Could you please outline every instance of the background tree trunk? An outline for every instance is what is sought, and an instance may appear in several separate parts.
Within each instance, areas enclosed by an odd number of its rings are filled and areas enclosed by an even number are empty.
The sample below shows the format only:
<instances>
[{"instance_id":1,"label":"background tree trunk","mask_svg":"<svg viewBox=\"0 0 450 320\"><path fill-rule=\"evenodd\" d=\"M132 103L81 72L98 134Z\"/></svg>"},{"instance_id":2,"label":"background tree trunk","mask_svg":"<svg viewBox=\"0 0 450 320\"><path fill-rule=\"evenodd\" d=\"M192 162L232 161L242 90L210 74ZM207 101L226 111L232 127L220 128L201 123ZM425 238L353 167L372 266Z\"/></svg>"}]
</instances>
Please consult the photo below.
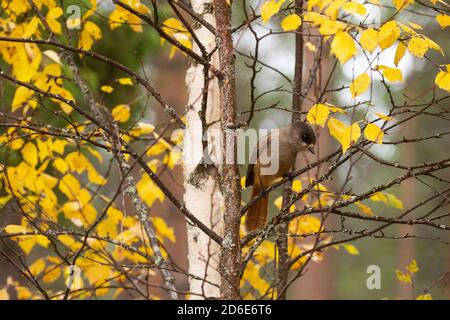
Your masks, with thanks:
<instances>
[{"instance_id":1,"label":"background tree trunk","mask_svg":"<svg viewBox=\"0 0 450 320\"><path fill-rule=\"evenodd\" d=\"M207 179L201 182L201 189L187 182L190 176L202 159L204 146L206 145L203 141L204 122L211 123L220 119L219 89L216 78L212 76L212 80L205 82L205 71L202 65L193 63L187 72L186 79L189 94L188 103L188 110L186 114L186 126L184 138L184 179L185 193L184 198L187 209L206 225L220 235L222 234L221 197L218 187L217 175L208 175ZM190 291L208 297L220 297L220 276L218 270L220 247L216 242L211 239L198 228L191 225L187 220L187 229L189 274L197 276L189 278ZM191 0L193 10L214 27L215 21L211 11L213 1L205 0ZM215 47L215 36L200 23L199 28L194 31L198 38L204 45L208 53ZM208 136L208 145L213 152L210 158L215 159L215 152L220 149L220 141L214 141L214 136ZM218 66L218 56L214 54L211 61L214 66ZM204 111L204 90L208 90L206 103L207 107ZM194 43L194 52L201 53L200 48ZM199 295L191 295L191 299L201 299ZM209 128L219 127L219 123ZM205 114L202 122L202 114Z\"/></svg>"}]
</instances>

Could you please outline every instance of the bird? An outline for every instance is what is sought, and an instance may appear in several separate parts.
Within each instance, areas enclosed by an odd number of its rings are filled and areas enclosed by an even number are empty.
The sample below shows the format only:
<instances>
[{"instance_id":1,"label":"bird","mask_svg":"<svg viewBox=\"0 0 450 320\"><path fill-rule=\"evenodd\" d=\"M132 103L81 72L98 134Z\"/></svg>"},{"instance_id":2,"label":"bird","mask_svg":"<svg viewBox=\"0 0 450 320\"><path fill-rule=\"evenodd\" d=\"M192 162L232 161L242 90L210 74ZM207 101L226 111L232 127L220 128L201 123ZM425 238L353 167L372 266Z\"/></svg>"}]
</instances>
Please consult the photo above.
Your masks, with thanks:
<instances>
[{"instance_id":1,"label":"bird","mask_svg":"<svg viewBox=\"0 0 450 320\"><path fill-rule=\"evenodd\" d=\"M301 121L296 121L285 127L272 130L267 135L263 136L253 150L247 170L245 183L245 187L253 186L250 201L263 192L279 179L287 176L294 165L298 151L310 151L313 155L316 142L316 136L312 127L305 122ZM247 232L249 232L260 229L265 225L267 219L268 203L268 195L264 194L248 208L245 220L245 225ZM269 150L275 153L268 156ZM278 159L278 166L275 164Z\"/></svg>"}]
</instances>

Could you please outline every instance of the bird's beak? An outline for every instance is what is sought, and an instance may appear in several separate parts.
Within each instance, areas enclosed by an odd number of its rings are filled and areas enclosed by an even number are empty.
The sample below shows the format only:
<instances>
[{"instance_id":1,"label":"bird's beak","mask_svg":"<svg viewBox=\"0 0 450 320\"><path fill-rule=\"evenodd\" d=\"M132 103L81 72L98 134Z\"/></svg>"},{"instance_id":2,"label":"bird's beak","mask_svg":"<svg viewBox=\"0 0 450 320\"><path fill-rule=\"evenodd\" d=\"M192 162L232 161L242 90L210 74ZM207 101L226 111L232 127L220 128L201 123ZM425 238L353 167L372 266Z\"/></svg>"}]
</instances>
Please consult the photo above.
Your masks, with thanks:
<instances>
[{"instance_id":1,"label":"bird's beak","mask_svg":"<svg viewBox=\"0 0 450 320\"><path fill-rule=\"evenodd\" d=\"M315 145L309 144L311 145L307 145L306 148L314 155L315 155L314 146Z\"/></svg>"}]
</instances>

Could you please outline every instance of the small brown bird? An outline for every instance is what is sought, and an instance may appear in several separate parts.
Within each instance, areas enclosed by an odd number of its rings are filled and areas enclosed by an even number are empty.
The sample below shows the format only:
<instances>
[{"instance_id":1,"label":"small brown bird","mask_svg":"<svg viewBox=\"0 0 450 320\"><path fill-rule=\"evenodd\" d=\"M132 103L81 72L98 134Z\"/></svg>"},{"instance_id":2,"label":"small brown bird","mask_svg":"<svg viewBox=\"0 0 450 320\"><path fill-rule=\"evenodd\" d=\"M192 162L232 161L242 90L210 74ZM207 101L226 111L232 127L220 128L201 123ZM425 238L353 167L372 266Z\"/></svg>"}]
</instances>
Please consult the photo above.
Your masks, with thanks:
<instances>
[{"instance_id":1,"label":"small brown bird","mask_svg":"<svg viewBox=\"0 0 450 320\"><path fill-rule=\"evenodd\" d=\"M246 187L253 185L251 200L269 187L280 178L287 176L295 161L297 152L307 150L314 154L314 149L316 141L316 137L312 128L304 122L298 121L286 127L274 130L262 138L253 152L250 161L247 171L246 182ZM249 207L245 221L245 225L248 232L262 228L265 224L267 219L268 203L268 194L257 200L254 204ZM271 155L269 150L273 150L275 154ZM275 165L278 160L278 167ZM276 170L271 170L273 166Z\"/></svg>"}]
</instances>

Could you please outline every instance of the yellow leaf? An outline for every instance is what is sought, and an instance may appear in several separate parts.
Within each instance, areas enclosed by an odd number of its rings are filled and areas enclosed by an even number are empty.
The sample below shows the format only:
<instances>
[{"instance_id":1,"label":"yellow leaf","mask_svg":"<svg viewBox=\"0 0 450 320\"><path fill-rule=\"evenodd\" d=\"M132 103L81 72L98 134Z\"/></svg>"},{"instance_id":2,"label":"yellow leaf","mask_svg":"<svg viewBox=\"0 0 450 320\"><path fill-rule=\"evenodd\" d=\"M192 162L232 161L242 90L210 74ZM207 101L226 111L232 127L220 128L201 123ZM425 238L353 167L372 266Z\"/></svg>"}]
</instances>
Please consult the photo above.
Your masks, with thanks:
<instances>
[{"instance_id":1,"label":"yellow leaf","mask_svg":"<svg viewBox=\"0 0 450 320\"><path fill-rule=\"evenodd\" d=\"M83 15L83 20L85 20L93 14L94 14L97 8L97 0L89 0L90 4L91 4L91 8Z\"/></svg>"},{"instance_id":2,"label":"yellow leaf","mask_svg":"<svg viewBox=\"0 0 450 320\"><path fill-rule=\"evenodd\" d=\"M71 236L67 235L59 235L58 238L62 243L64 245L68 248L74 251L79 250L80 246L81 248L81 243L76 242Z\"/></svg>"},{"instance_id":3,"label":"yellow leaf","mask_svg":"<svg viewBox=\"0 0 450 320\"><path fill-rule=\"evenodd\" d=\"M387 205L395 208L400 210L404 208L402 201L395 196L394 194L378 192L376 193L370 197L371 200L377 202L383 202Z\"/></svg>"},{"instance_id":4,"label":"yellow leaf","mask_svg":"<svg viewBox=\"0 0 450 320\"><path fill-rule=\"evenodd\" d=\"M322 126L323 128L330 112L330 111L327 105L321 104L314 104L308 112L307 117L307 121L312 124L316 124Z\"/></svg>"},{"instance_id":5,"label":"yellow leaf","mask_svg":"<svg viewBox=\"0 0 450 320\"><path fill-rule=\"evenodd\" d=\"M343 152L344 154L352 142L356 142L360 137L361 133L359 125L355 123L350 126L345 125L344 123L334 118L330 118L328 122L328 127L331 135L337 139L341 143Z\"/></svg>"},{"instance_id":6,"label":"yellow leaf","mask_svg":"<svg viewBox=\"0 0 450 320\"><path fill-rule=\"evenodd\" d=\"M338 31L334 37L331 43L331 53L335 55L342 65L343 64L355 55L357 51L356 46L352 38L347 32L343 31Z\"/></svg>"},{"instance_id":7,"label":"yellow leaf","mask_svg":"<svg viewBox=\"0 0 450 320\"><path fill-rule=\"evenodd\" d=\"M163 163L169 167L169 169L173 169L175 165L181 164L182 162L182 156L181 152L176 151L172 150L172 151L165 155L163 159Z\"/></svg>"},{"instance_id":8,"label":"yellow leaf","mask_svg":"<svg viewBox=\"0 0 450 320\"><path fill-rule=\"evenodd\" d=\"M380 28L378 36L378 42L382 50L384 50L388 48L393 45L400 35L400 30L396 22L394 21L388 21Z\"/></svg>"},{"instance_id":9,"label":"yellow leaf","mask_svg":"<svg viewBox=\"0 0 450 320\"><path fill-rule=\"evenodd\" d=\"M301 20L300 16L299 16L296 14L290 14L292 15L288 15L286 18L285 17L281 23L281 27L282 27L284 31L292 31L297 30L299 26L301 26L302 21Z\"/></svg>"},{"instance_id":10,"label":"yellow leaf","mask_svg":"<svg viewBox=\"0 0 450 320\"><path fill-rule=\"evenodd\" d=\"M25 227L18 225L6 225L8 226L4 227L4 231L9 234L26 233L27 231Z\"/></svg>"},{"instance_id":11,"label":"yellow leaf","mask_svg":"<svg viewBox=\"0 0 450 320\"><path fill-rule=\"evenodd\" d=\"M448 65L447 66L447 72L443 71L440 71L437 75L435 79L435 82L438 87L449 92L450 92L450 64Z\"/></svg>"},{"instance_id":12,"label":"yellow leaf","mask_svg":"<svg viewBox=\"0 0 450 320\"><path fill-rule=\"evenodd\" d=\"M344 244L342 245L347 252L352 255L359 255L359 251L354 245L350 244Z\"/></svg>"},{"instance_id":13,"label":"yellow leaf","mask_svg":"<svg viewBox=\"0 0 450 320\"><path fill-rule=\"evenodd\" d=\"M403 79L401 70L395 68L391 68L383 65L379 65L378 64L377 69L382 71L384 77L388 80L392 82L403 82Z\"/></svg>"},{"instance_id":14,"label":"yellow leaf","mask_svg":"<svg viewBox=\"0 0 450 320\"><path fill-rule=\"evenodd\" d=\"M182 143L184 138L184 130L180 129L175 129L171 134L170 140L175 144L178 145Z\"/></svg>"},{"instance_id":15,"label":"yellow leaf","mask_svg":"<svg viewBox=\"0 0 450 320\"><path fill-rule=\"evenodd\" d=\"M39 275L44 269L45 267L45 263L42 258L37 260L29 267L30 272L35 276Z\"/></svg>"},{"instance_id":16,"label":"yellow leaf","mask_svg":"<svg viewBox=\"0 0 450 320\"><path fill-rule=\"evenodd\" d=\"M426 41L429 48L439 51L444 57L444 53L440 46L436 43L430 39L426 37L424 37Z\"/></svg>"},{"instance_id":17,"label":"yellow leaf","mask_svg":"<svg viewBox=\"0 0 450 320\"><path fill-rule=\"evenodd\" d=\"M20 286L16 286L17 297L20 301L21 300L29 299L32 295L31 291L28 288Z\"/></svg>"},{"instance_id":18,"label":"yellow leaf","mask_svg":"<svg viewBox=\"0 0 450 320\"><path fill-rule=\"evenodd\" d=\"M282 205L282 196L280 196L276 198L273 203L274 205L277 209L281 209Z\"/></svg>"},{"instance_id":19,"label":"yellow leaf","mask_svg":"<svg viewBox=\"0 0 450 320\"><path fill-rule=\"evenodd\" d=\"M159 217L155 217L151 218L152 222L155 227L156 230L159 235L168 239L172 242L175 243L176 240L175 237L174 229L170 227L166 224L165 220Z\"/></svg>"},{"instance_id":20,"label":"yellow leaf","mask_svg":"<svg viewBox=\"0 0 450 320\"><path fill-rule=\"evenodd\" d=\"M53 8L47 13L46 20L51 30L55 33L60 35L62 30L61 25L57 20L57 19L63 15L63 11L60 7L57 7Z\"/></svg>"},{"instance_id":21,"label":"yellow leaf","mask_svg":"<svg viewBox=\"0 0 450 320\"><path fill-rule=\"evenodd\" d=\"M421 30L424 28L418 24L412 22L408 22L409 25L413 28L417 30Z\"/></svg>"},{"instance_id":22,"label":"yellow leaf","mask_svg":"<svg viewBox=\"0 0 450 320\"><path fill-rule=\"evenodd\" d=\"M438 22L442 29L444 29L449 26L450 26L450 16L445 14L440 14L436 16L437 23Z\"/></svg>"},{"instance_id":23,"label":"yellow leaf","mask_svg":"<svg viewBox=\"0 0 450 320\"><path fill-rule=\"evenodd\" d=\"M52 143L51 150L61 155L64 153L64 149L68 142L64 140L56 140Z\"/></svg>"},{"instance_id":24,"label":"yellow leaf","mask_svg":"<svg viewBox=\"0 0 450 320\"><path fill-rule=\"evenodd\" d=\"M37 106L37 102L31 100L34 94L34 91L22 86L21 86L19 87L18 87L15 93L12 104L12 110L13 112L26 103L32 107L34 110Z\"/></svg>"},{"instance_id":25,"label":"yellow leaf","mask_svg":"<svg viewBox=\"0 0 450 320\"><path fill-rule=\"evenodd\" d=\"M374 214L371 208L365 205L358 201L354 203L359 209L361 212L368 216L373 216Z\"/></svg>"},{"instance_id":26,"label":"yellow leaf","mask_svg":"<svg viewBox=\"0 0 450 320\"><path fill-rule=\"evenodd\" d=\"M246 181L246 176L242 176L240 180L241 188L243 189L247 188L245 187Z\"/></svg>"},{"instance_id":27,"label":"yellow leaf","mask_svg":"<svg viewBox=\"0 0 450 320\"><path fill-rule=\"evenodd\" d=\"M334 0L327 6L325 10L325 14L333 20L336 20L338 15L339 10L347 0Z\"/></svg>"},{"instance_id":28,"label":"yellow leaf","mask_svg":"<svg viewBox=\"0 0 450 320\"><path fill-rule=\"evenodd\" d=\"M43 278L44 283L51 283L55 281L60 277L61 273L61 267L59 266L49 266L45 271Z\"/></svg>"},{"instance_id":29,"label":"yellow leaf","mask_svg":"<svg viewBox=\"0 0 450 320\"><path fill-rule=\"evenodd\" d=\"M50 148L50 144L49 142L52 140L48 140L46 141L48 142L46 143L39 139L35 142L37 142L37 144L39 152L39 160L42 162L46 161L44 160L52 156L51 150Z\"/></svg>"},{"instance_id":30,"label":"yellow leaf","mask_svg":"<svg viewBox=\"0 0 450 320\"><path fill-rule=\"evenodd\" d=\"M9 300L9 294L6 287L1 289L0 290L0 301L3 300Z\"/></svg>"},{"instance_id":31,"label":"yellow leaf","mask_svg":"<svg viewBox=\"0 0 450 320\"><path fill-rule=\"evenodd\" d=\"M342 122L339 120L334 118L330 118L330 119L328 122L328 127L331 135L337 139L339 141L341 141L347 126Z\"/></svg>"},{"instance_id":32,"label":"yellow leaf","mask_svg":"<svg viewBox=\"0 0 450 320\"><path fill-rule=\"evenodd\" d=\"M322 221L318 218L313 216L307 215L299 217L298 222L299 220L299 226L300 230L304 233L317 233L321 231L323 231Z\"/></svg>"},{"instance_id":33,"label":"yellow leaf","mask_svg":"<svg viewBox=\"0 0 450 320\"><path fill-rule=\"evenodd\" d=\"M280 8L284 1L285 0L279 0L278 2L274 0L269 0L264 3L261 8L261 16L264 23L267 23L272 16L278 13Z\"/></svg>"},{"instance_id":34,"label":"yellow leaf","mask_svg":"<svg viewBox=\"0 0 450 320\"><path fill-rule=\"evenodd\" d=\"M81 48L85 50L90 50L94 42L94 40L100 40L102 37L102 33L100 28L94 23L90 21L86 21L80 35L79 46L79 48Z\"/></svg>"},{"instance_id":35,"label":"yellow leaf","mask_svg":"<svg viewBox=\"0 0 450 320\"><path fill-rule=\"evenodd\" d=\"M75 151L75 152L70 153L66 156L65 161L69 164L70 170L75 172L80 173L84 172L90 164L89 160L80 152L79 151Z\"/></svg>"},{"instance_id":36,"label":"yellow leaf","mask_svg":"<svg viewBox=\"0 0 450 320\"><path fill-rule=\"evenodd\" d=\"M363 49L371 53L377 48L378 44L378 31L374 29L371 28L366 30L361 33L360 42L361 45Z\"/></svg>"},{"instance_id":37,"label":"yellow leaf","mask_svg":"<svg viewBox=\"0 0 450 320\"><path fill-rule=\"evenodd\" d=\"M24 38L28 38L34 35L35 35L38 30L38 27L40 23L39 17L36 16L32 18L29 23L26 24L22 37Z\"/></svg>"},{"instance_id":38,"label":"yellow leaf","mask_svg":"<svg viewBox=\"0 0 450 320\"><path fill-rule=\"evenodd\" d=\"M354 142L355 142L359 139L361 135L361 131L359 126L358 123L354 123L346 129L344 136L344 138L343 151L344 152L349 148L351 143Z\"/></svg>"},{"instance_id":39,"label":"yellow leaf","mask_svg":"<svg viewBox=\"0 0 450 320\"><path fill-rule=\"evenodd\" d=\"M12 0L7 4L9 9L17 16L23 14L21 13L25 13L29 8L29 6L27 2L20 0ZM6 5L6 2L3 2L3 5Z\"/></svg>"},{"instance_id":40,"label":"yellow leaf","mask_svg":"<svg viewBox=\"0 0 450 320\"><path fill-rule=\"evenodd\" d=\"M376 125L371 123L367 125L364 131L364 133L365 137L369 140L378 143L376 144L381 144L383 140L384 134L384 132Z\"/></svg>"},{"instance_id":41,"label":"yellow leaf","mask_svg":"<svg viewBox=\"0 0 450 320\"><path fill-rule=\"evenodd\" d=\"M135 15L130 12L129 11L122 8L118 8L123 10L128 16L127 17L127 21L132 30L136 32L142 32L142 27L143 23L138 16ZM140 1L132 0L134 1L127 1L134 9L142 14L148 14L152 11Z\"/></svg>"},{"instance_id":42,"label":"yellow leaf","mask_svg":"<svg viewBox=\"0 0 450 320\"><path fill-rule=\"evenodd\" d=\"M260 273L261 266L258 264L253 263L249 263L246 268L244 272L244 275L242 280L246 280L251 286L251 287L259 292L259 294L263 295L270 287L270 285L264 278L259 275Z\"/></svg>"},{"instance_id":43,"label":"yellow leaf","mask_svg":"<svg viewBox=\"0 0 450 320\"><path fill-rule=\"evenodd\" d=\"M343 10L349 13L353 13L363 16L366 14L366 10L364 6L362 4L355 2L346 2L342 7Z\"/></svg>"},{"instance_id":44,"label":"yellow leaf","mask_svg":"<svg viewBox=\"0 0 450 320\"><path fill-rule=\"evenodd\" d=\"M376 202L383 202L387 203L387 199L383 193L382 192L378 192L374 194L369 198L373 201Z\"/></svg>"},{"instance_id":45,"label":"yellow leaf","mask_svg":"<svg viewBox=\"0 0 450 320\"><path fill-rule=\"evenodd\" d=\"M292 190L297 193L299 193L302 189L302 184L300 180L296 180L292 181Z\"/></svg>"},{"instance_id":46,"label":"yellow leaf","mask_svg":"<svg viewBox=\"0 0 450 320\"><path fill-rule=\"evenodd\" d=\"M131 78L120 78L116 80L118 81L118 82L123 85L128 85L132 86L133 84L133 82Z\"/></svg>"},{"instance_id":47,"label":"yellow leaf","mask_svg":"<svg viewBox=\"0 0 450 320\"><path fill-rule=\"evenodd\" d=\"M419 268L415 259L405 268L410 272L413 273L417 273L419 270Z\"/></svg>"},{"instance_id":48,"label":"yellow leaf","mask_svg":"<svg viewBox=\"0 0 450 320\"><path fill-rule=\"evenodd\" d=\"M416 297L416 300L432 300L432 298L431 294L427 293L427 294L420 295Z\"/></svg>"},{"instance_id":49,"label":"yellow leaf","mask_svg":"<svg viewBox=\"0 0 450 320\"><path fill-rule=\"evenodd\" d=\"M387 199L387 204L397 209L403 210L404 208L404 206L401 200L396 197L395 195L389 193L385 193L385 195Z\"/></svg>"},{"instance_id":50,"label":"yellow leaf","mask_svg":"<svg viewBox=\"0 0 450 320\"><path fill-rule=\"evenodd\" d=\"M131 113L130 112L130 108L129 106L125 104L123 104L116 106L112 111L112 115L114 119L115 120L120 123L127 122L130 117Z\"/></svg>"},{"instance_id":51,"label":"yellow leaf","mask_svg":"<svg viewBox=\"0 0 450 320\"><path fill-rule=\"evenodd\" d=\"M47 65L44 69L43 73L45 76L49 75L56 77L60 77L62 74L62 70L60 65L55 63L53 64ZM43 77L45 78L41 80L48 81L46 78L47 77Z\"/></svg>"},{"instance_id":52,"label":"yellow leaf","mask_svg":"<svg viewBox=\"0 0 450 320\"><path fill-rule=\"evenodd\" d=\"M24 160L25 161L31 166L34 168L37 165L38 161L38 151L35 145L31 142L29 142L22 148L21 153Z\"/></svg>"},{"instance_id":53,"label":"yellow leaf","mask_svg":"<svg viewBox=\"0 0 450 320\"><path fill-rule=\"evenodd\" d=\"M311 0L307 2L307 12L312 11L313 7L315 7L315 6L319 8L319 9L323 9L324 8L320 7L320 0Z\"/></svg>"},{"instance_id":54,"label":"yellow leaf","mask_svg":"<svg viewBox=\"0 0 450 320\"><path fill-rule=\"evenodd\" d=\"M70 199L74 199L77 194L80 190L80 184L78 180L74 176L70 174L66 174L60 181L59 184L59 188L62 193L68 198Z\"/></svg>"},{"instance_id":55,"label":"yellow leaf","mask_svg":"<svg viewBox=\"0 0 450 320\"><path fill-rule=\"evenodd\" d=\"M305 43L305 47L310 51L312 52L316 52L317 51L316 46L312 43L308 41L308 42Z\"/></svg>"},{"instance_id":56,"label":"yellow leaf","mask_svg":"<svg viewBox=\"0 0 450 320\"><path fill-rule=\"evenodd\" d=\"M34 237L30 236L23 239L21 237L21 241L18 244L20 247L24 252L27 256L29 254L35 245L36 243Z\"/></svg>"},{"instance_id":57,"label":"yellow leaf","mask_svg":"<svg viewBox=\"0 0 450 320\"><path fill-rule=\"evenodd\" d=\"M411 36L413 36L417 35L417 31L416 33L415 28L412 28L407 25L404 24L400 22L397 22L398 25L401 29L402 30L406 33L407 33Z\"/></svg>"},{"instance_id":58,"label":"yellow leaf","mask_svg":"<svg viewBox=\"0 0 450 320\"><path fill-rule=\"evenodd\" d=\"M156 156L164 152L169 151L172 149L171 145L164 139L160 137L156 134L154 133L155 138L158 139L156 143L155 143L150 147L146 153L149 156Z\"/></svg>"},{"instance_id":59,"label":"yellow leaf","mask_svg":"<svg viewBox=\"0 0 450 320\"><path fill-rule=\"evenodd\" d=\"M316 12L306 12L303 16L303 21L305 22L309 22L315 25L315 26L319 26L323 24L324 22L328 20L328 18L327 17Z\"/></svg>"},{"instance_id":60,"label":"yellow leaf","mask_svg":"<svg viewBox=\"0 0 450 320\"><path fill-rule=\"evenodd\" d=\"M161 190L148 176L149 175L144 175L137 185L137 188L139 196L143 199L146 204L150 207L154 204L155 201L163 202L165 197L163 192Z\"/></svg>"},{"instance_id":61,"label":"yellow leaf","mask_svg":"<svg viewBox=\"0 0 450 320\"><path fill-rule=\"evenodd\" d=\"M400 271L401 270L396 270L396 275L398 280L401 282L408 284L412 284L412 280L410 274L406 273L405 274Z\"/></svg>"},{"instance_id":62,"label":"yellow leaf","mask_svg":"<svg viewBox=\"0 0 450 320\"><path fill-rule=\"evenodd\" d=\"M86 269L85 272L86 277L91 285L95 285L97 282L97 284L106 280L111 277L112 268L106 265L102 265L98 263L95 263L94 265Z\"/></svg>"},{"instance_id":63,"label":"yellow leaf","mask_svg":"<svg viewBox=\"0 0 450 320\"><path fill-rule=\"evenodd\" d=\"M336 34L338 31L343 30L345 29L346 25L343 23L339 21L331 20L327 20L320 26L319 31L321 34L326 36L331 35L329 36Z\"/></svg>"},{"instance_id":64,"label":"yellow leaf","mask_svg":"<svg viewBox=\"0 0 450 320\"><path fill-rule=\"evenodd\" d=\"M184 46L190 49L192 48L191 35L184 26L182 22L177 19L173 18L168 18L163 23L163 29L168 35L172 37ZM169 58L170 60L174 56L176 51L180 49L176 48L178 47L172 46L170 51ZM161 38L161 45L166 41Z\"/></svg>"},{"instance_id":65,"label":"yellow leaf","mask_svg":"<svg viewBox=\"0 0 450 320\"><path fill-rule=\"evenodd\" d=\"M353 99L354 98L366 92L370 85L371 81L370 77L367 73L363 73L356 78L355 79L351 84L350 87L350 91L352 95Z\"/></svg>"},{"instance_id":66,"label":"yellow leaf","mask_svg":"<svg viewBox=\"0 0 450 320\"><path fill-rule=\"evenodd\" d=\"M101 87L101 91L108 93L110 93L114 91L114 88L110 86L105 85Z\"/></svg>"},{"instance_id":67,"label":"yellow leaf","mask_svg":"<svg viewBox=\"0 0 450 320\"><path fill-rule=\"evenodd\" d=\"M48 248L49 243L50 245L50 240L44 235L38 235L34 236L36 243L42 246L43 247Z\"/></svg>"},{"instance_id":68,"label":"yellow leaf","mask_svg":"<svg viewBox=\"0 0 450 320\"><path fill-rule=\"evenodd\" d=\"M109 20L109 25L112 31L113 30L126 22L128 20L130 13L122 8L123 7L116 6L116 7L111 13L108 20Z\"/></svg>"},{"instance_id":69,"label":"yellow leaf","mask_svg":"<svg viewBox=\"0 0 450 320\"><path fill-rule=\"evenodd\" d=\"M381 119L387 121L392 120L393 118L389 116L387 116L383 114L379 113L375 113L375 115L376 115Z\"/></svg>"},{"instance_id":70,"label":"yellow leaf","mask_svg":"<svg viewBox=\"0 0 450 320\"><path fill-rule=\"evenodd\" d=\"M11 196L7 195L9 196L0 197L0 208L2 208L11 198Z\"/></svg>"},{"instance_id":71,"label":"yellow leaf","mask_svg":"<svg viewBox=\"0 0 450 320\"><path fill-rule=\"evenodd\" d=\"M423 58L424 55L427 51L429 47L427 41L419 36L415 36L409 41L408 45L408 49L410 53L418 57Z\"/></svg>"},{"instance_id":72,"label":"yellow leaf","mask_svg":"<svg viewBox=\"0 0 450 320\"><path fill-rule=\"evenodd\" d=\"M406 8L410 3L414 3L414 0L393 0L393 2L397 10L400 11Z\"/></svg>"},{"instance_id":73,"label":"yellow leaf","mask_svg":"<svg viewBox=\"0 0 450 320\"><path fill-rule=\"evenodd\" d=\"M394 59L394 62L395 66L398 66L399 63L403 57L406 51L406 46L403 42L399 42L397 47Z\"/></svg>"},{"instance_id":74,"label":"yellow leaf","mask_svg":"<svg viewBox=\"0 0 450 320\"><path fill-rule=\"evenodd\" d=\"M98 235L106 237L115 238L116 238L117 234L117 227L118 225L116 220L110 217L109 217L105 219L104 219L98 224L97 231Z\"/></svg>"},{"instance_id":75,"label":"yellow leaf","mask_svg":"<svg viewBox=\"0 0 450 320\"><path fill-rule=\"evenodd\" d=\"M130 134L134 136L138 136L152 133L153 132L155 127L151 124L141 122L139 123L138 123L136 127L135 127L130 130Z\"/></svg>"},{"instance_id":76,"label":"yellow leaf","mask_svg":"<svg viewBox=\"0 0 450 320\"><path fill-rule=\"evenodd\" d=\"M89 163L89 164L86 169L88 174L88 180L92 183L100 185L104 185L106 183L106 179L96 171L93 165Z\"/></svg>"}]
</instances>

